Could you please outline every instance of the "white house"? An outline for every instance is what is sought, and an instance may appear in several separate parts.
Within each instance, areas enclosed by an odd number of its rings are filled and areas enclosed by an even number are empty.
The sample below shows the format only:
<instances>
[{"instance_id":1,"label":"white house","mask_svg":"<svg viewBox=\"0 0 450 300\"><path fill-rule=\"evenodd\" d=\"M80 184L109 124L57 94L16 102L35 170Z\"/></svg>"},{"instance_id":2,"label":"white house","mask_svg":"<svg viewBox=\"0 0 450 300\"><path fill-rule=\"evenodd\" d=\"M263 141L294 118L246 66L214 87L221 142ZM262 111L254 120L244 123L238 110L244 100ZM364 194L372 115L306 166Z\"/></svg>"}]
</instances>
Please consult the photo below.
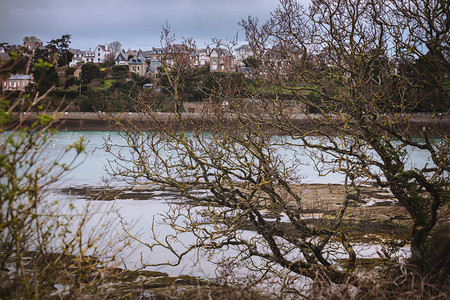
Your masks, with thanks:
<instances>
[{"instance_id":1,"label":"white house","mask_svg":"<svg viewBox=\"0 0 450 300\"><path fill-rule=\"evenodd\" d=\"M82 51L78 49L70 49L70 51L73 55L71 62L69 64L70 67L74 67L78 64L76 63L84 62L84 60L83 58L86 51Z\"/></svg>"},{"instance_id":2,"label":"white house","mask_svg":"<svg viewBox=\"0 0 450 300\"><path fill-rule=\"evenodd\" d=\"M96 63L99 64L104 62L111 54L111 53L108 48L108 45L98 45L93 51L90 49L84 53L83 58L83 62L87 63L88 62Z\"/></svg>"},{"instance_id":3,"label":"white house","mask_svg":"<svg viewBox=\"0 0 450 300\"><path fill-rule=\"evenodd\" d=\"M235 50L235 61L238 66L244 66L243 60L244 60L250 57L253 57L253 53L251 47L247 44L243 45L242 45L236 49Z\"/></svg>"},{"instance_id":4,"label":"white house","mask_svg":"<svg viewBox=\"0 0 450 300\"><path fill-rule=\"evenodd\" d=\"M110 54L111 56L111 53L108 48L108 45L98 45L94 50L94 63L103 63Z\"/></svg>"},{"instance_id":5,"label":"white house","mask_svg":"<svg viewBox=\"0 0 450 300\"><path fill-rule=\"evenodd\" d=\"M83 56L83 62L85 63L90 62L94 63L95 53L94 51L88 50L87 52L86 50Z\"/></svg>"}]
</instances>

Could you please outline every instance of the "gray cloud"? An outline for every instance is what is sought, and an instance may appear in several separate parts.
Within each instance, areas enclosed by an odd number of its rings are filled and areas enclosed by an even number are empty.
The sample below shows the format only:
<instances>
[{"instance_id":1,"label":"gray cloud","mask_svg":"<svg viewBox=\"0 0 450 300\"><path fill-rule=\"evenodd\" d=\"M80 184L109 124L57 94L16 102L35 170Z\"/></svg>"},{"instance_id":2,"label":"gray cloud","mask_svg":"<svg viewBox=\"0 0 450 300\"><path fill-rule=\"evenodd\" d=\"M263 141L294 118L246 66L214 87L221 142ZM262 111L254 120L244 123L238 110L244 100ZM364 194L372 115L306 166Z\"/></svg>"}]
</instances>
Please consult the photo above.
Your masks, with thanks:
<instances>
[{"instance_id":1,"label":"gray cloud","mask_svg":"<svg viewBox=\"0 0 450 300\"><path fill-rule=\"evenodd\" d=\"M116 40L120 41L125 48L147 49L153 46L159 46L159 38L162 24L169 23L179 41L182 37L192 37L201 45L215 37L223 39L233 37L240 29L237 23L242 19L250 15L263 19L268 18L271 11L277 7L279 0L127 0L80 0L76 1L70 0L0 0L0 42L8 42L12 44L19 44L24 36L36 35L45 43L64 34L72 34L72 47L84 49L92 48L99 44L109 43ZM244 34L240 31L239 40L244 42Z\"/></svg>"}]
</instances>

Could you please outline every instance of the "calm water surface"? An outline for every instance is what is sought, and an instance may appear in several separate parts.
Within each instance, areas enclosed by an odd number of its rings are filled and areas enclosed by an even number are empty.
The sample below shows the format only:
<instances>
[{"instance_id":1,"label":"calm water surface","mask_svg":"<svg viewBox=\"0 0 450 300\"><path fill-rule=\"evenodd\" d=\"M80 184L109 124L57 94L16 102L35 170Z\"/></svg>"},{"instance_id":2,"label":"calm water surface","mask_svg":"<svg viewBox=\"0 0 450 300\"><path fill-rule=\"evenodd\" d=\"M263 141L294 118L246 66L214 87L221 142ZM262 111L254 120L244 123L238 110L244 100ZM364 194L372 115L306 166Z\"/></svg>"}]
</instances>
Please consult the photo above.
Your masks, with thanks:
<instances>
[{"instance_id":1,"label":"calm water surface","mask_svg":"<svg viewBox=\"0 0 450 300\"><path fill-rule=\"evenodd\" d=\"M63 178L60 184L73 186L82 185L87 185L92 186L97 185L101 185L108 176L106 170L107 160L111 158L110 154L106 153L103 149L105 138L111 137L111 142L124 145L125 141L117 132L113 131L109 132L101 131L88 131L82 132L65 131L56 133L52 138L52 142L50 145L49 156L57 153L78 139L83 136L86 142L86 149L87 155L77 161L78 166ZM280 156L284 158L288 166L291 162L296 164L301 163L297 169L298 175L303 183L344 183L344 178L342 174L334 173L330 173L326 176L319 176L315 169L311 158L295 149L279 148L277 151ZM409 163L418 166L422 166L427 163L432 163L425 151L420 151L416 150L410 153ZM71 157L70 152L66 159L66 163Z\"/></svg>"}]
</instances>

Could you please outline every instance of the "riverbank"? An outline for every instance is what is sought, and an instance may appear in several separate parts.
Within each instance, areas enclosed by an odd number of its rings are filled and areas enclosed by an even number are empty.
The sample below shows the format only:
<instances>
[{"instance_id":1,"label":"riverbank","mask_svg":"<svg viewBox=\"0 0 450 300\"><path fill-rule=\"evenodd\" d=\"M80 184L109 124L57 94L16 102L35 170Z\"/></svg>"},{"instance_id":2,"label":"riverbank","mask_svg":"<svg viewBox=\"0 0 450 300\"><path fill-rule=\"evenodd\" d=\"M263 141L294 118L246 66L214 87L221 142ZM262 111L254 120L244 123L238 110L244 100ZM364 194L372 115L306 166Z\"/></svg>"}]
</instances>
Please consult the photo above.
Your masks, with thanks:
<instances>
[{"instance_id":1,"label":"riverbank","mask_svg":"<svg viewBox=\"0 0 450 300\"><path fill-rule=\"evenodd\" d=\"M213 280L209 280L187 275L171 276L163 272L144 270L130 270L121 268L105 266L96 258L91 256L83 256L84 264L80 267L78 261L80 257L58 253L50 253L38 256L34 251L23 252L23 259L26 263L24 270L28 274L38 275L35 268L44 268L48 266L48 261L62 261L58 267L52 269L52 274L56 280L48 283L46 287L50 292L45 295L45 299L158 299L162 300L177 299L205 299L201 295L209 295L213 299L273 299L257 290L250 290L218 284ZM7 268L0 270L0 299L13 299L7 296L16 288L10 284L14 279L9 271L14 269L14 259L7 262ZM78 290L74 290L72 286L77 279L77 272L82 272L85 280L81 282Z\"/></svg>"},{"instance_id":2,"label":"riverbank","mask_svg":"<svg viewBox=\"0 0 450 300\"><path fill-rule=\"evenodd\" d=\"M142 126L151 129L156 127L156 122L161 122L175 129L179 128L178 122L173 113L156 113L153 119L143 117L142 113L126 112L110 114L103 112L94 113L90 112L65 112L63 113L49 113L56 119L54 126L59 130L82 131L115 131L123 129L112 119L118 120L123 124ZM429 136L440 137L444 135L450 135L450 116L439 117L432 114L414 114L408 116L408 131L412 134L418 134L425 128ZM206 129L213 125L213 120L206 115L195 113L182 113L182 119L186 122L188 129L193 129L201 127ZM291 122L300 130L313 130L318 128L313 119L321 117L319 115L307 116L303 114L292 115ZM36 113L17 113L15 116L15 121L21 121L25 124L35 121ZM238 126L231 115L227 121L227 126Z\"/></svg>"}]
</instances>

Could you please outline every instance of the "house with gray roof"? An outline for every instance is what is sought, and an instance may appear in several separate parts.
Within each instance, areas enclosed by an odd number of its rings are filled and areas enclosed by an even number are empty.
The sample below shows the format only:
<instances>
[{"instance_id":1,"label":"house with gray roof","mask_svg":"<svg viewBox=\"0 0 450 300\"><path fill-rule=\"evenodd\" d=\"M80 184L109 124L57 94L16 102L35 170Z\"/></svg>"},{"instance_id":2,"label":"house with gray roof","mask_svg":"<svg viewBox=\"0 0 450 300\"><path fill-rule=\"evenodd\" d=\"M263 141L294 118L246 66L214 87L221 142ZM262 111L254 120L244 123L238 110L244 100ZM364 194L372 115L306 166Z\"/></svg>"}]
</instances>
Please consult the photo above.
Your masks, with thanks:
<instances>
[{"instance_id":1,"label":"house with gray roof","mask_svg":"<svg viewBox=\"0 0 450 300\"><path fill-rule=\"evenodd\" d=\"M86 50L83 56L83 62L85 63L90 62L94 63L95 56L95 52L90 50L87 51Z\"/></svg>"},{"instance_id":2,"label":"house with gray roof","mask_svg":"<svg viewBox=\"0 0 450 300\"><path fill-rule=\"evenodd\" d=\"M70 67L74 67L78 64L76 63L81 63L84 61L83 58L86 51L84 51L77 49L70 49L70 51L73 55L71 62L69 64Z\"/></svg>"},{"instance_id":3,"label":"house with gray roof","mask_svg":"<svg viewBox=\"0 0 450 300\"><path fill-rule=\"evenodd\" d=\"M135 73L141 76L145 76L147 69L148 65L146 62L145 58L141 56L134 58L132 58L128 61L129 71L133 73Z\"/></svg>"},{"instance_id":4,"label":"house with gray roof","mask_svg":"<svg viewBox=\"0 0 450 300\"><path fill-rule=\"evenodd\" d=\"M33 76L31 75L23 75L17 74L10 77L6 80L4 81L2 86L4 91L24 91L27 86L31 83L33 83Z\"/></svg>"},{"instance_id":5,"label":"house with gray roof","mask_svg":"<svg viewBox=\"0 0 450 300\"><path fill-rule=\"evenodd\" d=\"M167 52L162 48L156 48L154 46L150 52L151 59L153 60L155 59L160 60L165 56L165 52Z\"/></svg>"},{"instance_id":6,"label":"house with gray roof","mask_svg":"<svg viewBox=\"0 0 450 300\"><path fill-rule=\"evenodd\" d=\"M139 54L140 53L136 50L129 49L125 52L128 58L128 56L130 56L137 57Z\"/></svg>"},{"instance_id":7,"label":"house with gray roof","mask_svg":"<svg viewBox=\"0 0 450 300\"><path fill-rule=\"evenodd\" d=\"M248 58L253 57L253 53L251 47L247 44L245 44L235 49L234 54L235 52L235 64L238 66L244 66L244 65L243 61Z\"/></svg>"},{"instance_id":8,"label":"house with gray roof","mask_svg":"<svg viewBox=\"0 0 450 300\"><path fill-rule=\"evenodd\" d=\"M222 72L228 72L233 70L234 69L233 60L233 55L226 49L221 48L217 47L212 50L210 54L210 71L213 72L217 71Z\"/></svg>"},{"instance_id":9,"label":"house with gray roof","mask_svg":"<svg viewBox=\"0 0 450 300\"><path fill-rule=\"evenodd\" d=\"M207 46L207 48L198 50L194 53L191 56L191 64L195 67L204 67L209 68L210 64L210 58L211 50L209 46Z\"/></svg>"},{"instance_id":10,"label":"house with gray roof","mask_svg":"<svg viewBox=\"0 0 450 300\"><path fill-rule=\"evenodd\" d=\"M118 65L127 65L128 63L128 54L127 54L123 52L118 52L115 58L115 64Z\"/></svg>"},{"instance_id":11,"label":"house with gray roof","mask_svg":"<svg viewBox=\"0 0 450 300\"><path fill-rule=\"evenodd\" d=\"M153 52L152 50L147 50L149 51L142 51L140 55L147 59L147 60L151 59L151 56Z\"/></svg>"}]
</instances>

